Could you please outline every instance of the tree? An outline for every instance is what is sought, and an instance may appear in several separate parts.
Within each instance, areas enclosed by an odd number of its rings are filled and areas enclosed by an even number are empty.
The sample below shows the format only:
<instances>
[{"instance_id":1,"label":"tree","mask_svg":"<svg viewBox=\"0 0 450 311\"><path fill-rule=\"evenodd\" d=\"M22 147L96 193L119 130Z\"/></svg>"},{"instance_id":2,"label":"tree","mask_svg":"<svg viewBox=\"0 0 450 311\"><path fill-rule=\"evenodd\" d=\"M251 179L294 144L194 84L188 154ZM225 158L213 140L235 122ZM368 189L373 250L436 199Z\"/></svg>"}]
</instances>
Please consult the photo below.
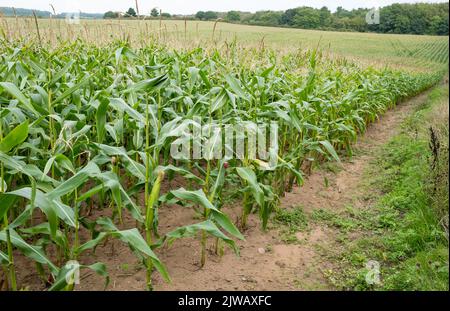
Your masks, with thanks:
<instances>
[{"instance_id":1,"label":"tree","mask_svg":"<svg viewBox=\"0 0 450 311\"><path fill-rule=\"evenodd\" d=\"M235 11L229 11L226 16L226 20L232 22L240 21L241 17L239 12Z\"/></svg>"},{"instance_id":2,"label":"tree","mask_svg":"<svg viewBox=\"0 0 450 311\"><path fill-rule=\"evenodd\" d=\"M236 11L230 11L226 13L224 18L228 21L249 24L271 26L284 26L311 29L332 29L346 31L393 33L426 34L437 35L448 35L449 31L449 17L448 2L446 3L396 3L380 8L380 24L368 24L366 21L366 15L370 12L371 8L359 8L347 10L339 6L333 14L325 5L319 9L308 7L300 7L289 9L285 11L260 11L253 13L248 13ZM218 13L210 11L206 12L200 11L196 13L196 18L202 20L210 20L217 19Z\"/></svg>"},{"instance_id":3,"label":"tree","mask_svg":"<svg viewBox=\"0 0 450 311\"><path fill-rule=\"evenodd\" d=\"M434 35L442 35L446 33L447 32L448 34L448 21L447 23L447 27L445 27L445 20L441 17L436 15L432 17L430 23L428 33Z\"/></svg>"},{"instance_id":4,"label":"tree","mask_svg":"<svg viewBox=\"0 0 450 311\"><path fill-rule=\"evenodd\" d=\"M350 19L351 15L351 12L347 10L340 6L338 6L336 10L335 15L339 18L349 17Z\"/></svg>"},{"instance_id":5,"label":"tree","mask_svg":"<svg viewBox=\"0 0 450 311\"><path fill-rule=\"evenodd\" d=\"M331 23L331 13L327 7L325 6L320 9L320 21L321 27L328 27Z\"/></svg>"},{"instance_id":6,"label":"tree","mask_svg":"<svg viewBox=\"0 0 450 311\"><path fill-rule=\"evenodd\" d=\"M449 16L447 15L446 17L442 18L441 17L441 22L438 27L437 30L438 30L436 34L439 35L444 35L448 36L449 34Z\"/></svg>"},{"instance_id":7,"label":"tree","mask_svg":"<svg viewBox=\"0 0 450 311\"><path fill-rule=\"evenodd\" d=\"M214 20L218 18L218 16L216 12L211 11L207 11L206 13L205 11L204 18L206 20Z\"/></svg>"},{"instance_id":8,"label":"tree","mask_svg":"<svg viewBox=\"0 0 450 311\"><path fill-rule=\"evenodd\" d=\"M159 16L159 12L157 8L153 8L151 11L151 13L150 13L152 17L157 17Z\"/></svg>"},{"instance_id":9,"label":"tree","mask_svg":"<svg viewBox=\"0 0 450 311\"><path fill-rule=\"evenodd\" d=\"M172 17L170 13L166 13L165 12L161 13L161 16L165 18L171 18Z\"/></svg>"},{"instance_id":10,"label":"tree","mask_svg":"<svg viewBox=\"0 0 450 311\"><path fill-rule=\"evenodd\" d=\"M137 17L137 13L136 12L133 8L129 8L127 12L126 13L127 16L136 17Z\"/></svg>"},{"instance_id":11,"label":"tree","mask_svg":"<svg viewBox=\"0 0 450 311\"><path fill-rule=\"evenodd\" d=\"M297 10L298 9L287 9L283 14L281 18L281 23L285 25L293 26L293 21L295 14L296 16Z\"/></svg>"},{"instance_id":12,"label":"tree","mask_svg":"<svg viewBox=\"0 0 450 311\"><path fill-rule=\"evenodd\" d=\"M276 26L280 25L282 14L281 12L269 11L259 11L254 14L253 18L249 21L249 23L254 24L266 26Z\"/></svg>"},{"instance_id":13,"label":"tree","mask_svg":"<svg viewBox=\"0 0 450 311\"><path fill-rule=\"evenodd\" d=\"M296 15L294 17L293 22L295 27L310 29L318 28L320 26L320 22L321 22L319 10L309 7L300 7L302 8L298 8Z\"/></svg>"},{"instance_id":14,"label":"tree","mask_svg":"<svg viewBox=\"0 0 450 311\"><path fill-rule=\"evenodd\" d=\"M111 11L109 11L105 13L103 18L105 19L109 19L118 18L118 13Z\"/></svg>"},{"instance_id":15,"label":"tree","mask_svg":"<svg viewBox=\"0 0 450 311\"><path fill-rule=\"evenodd\" d=\"M395 19L394 23L395 23L394 33L409 33L411 25L410 20L407 16L403 15L398 15Z\"/></svg>"},{"instance_id":16,"label":"tree","mask_svg":"<svg viewBox=\"0 0 450 311\"><path fill-rule=\"evenodd\" d=\"M205 12L203 11L198 11L195 16L197 20L198 19L201 20L205 19Z\"/></svg>"}]
</instances>

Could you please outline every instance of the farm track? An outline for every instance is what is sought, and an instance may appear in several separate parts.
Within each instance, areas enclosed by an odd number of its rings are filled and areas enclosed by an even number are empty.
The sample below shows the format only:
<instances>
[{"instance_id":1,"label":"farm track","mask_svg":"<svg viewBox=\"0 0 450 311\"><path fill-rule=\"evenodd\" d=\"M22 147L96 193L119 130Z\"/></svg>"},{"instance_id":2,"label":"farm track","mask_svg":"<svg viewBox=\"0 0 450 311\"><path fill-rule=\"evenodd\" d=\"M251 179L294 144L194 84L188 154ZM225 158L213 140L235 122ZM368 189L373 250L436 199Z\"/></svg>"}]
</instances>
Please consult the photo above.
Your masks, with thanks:
<instances>
[{"instance_id":1,"label":"farm track","mask_svg":"<svg viewBox=\"0 0 450 311\"><path fill-rule=\"evenodd\" d=\"M227 248L222 259L212 254L213 240L208 241L211 250L206 266L202 269L198 268L199 249L197 240L191 238L176 241L173 246L159 251L160 259L167 264L172 280L171 284L166 284L158 274L154 274L154 290L334 290L323 274L334 268L323 255L323 250L337 248L335 230L323 224L310 223L307 229L296 234L298 241L294 244L285 243L281 240L279 227L273 226L265 233L261 231L257 215L250 215L249 228L245 233L246 241L239 243L241 256L237 257ZM282 199L281 207L286 208L301 206L307 216L315 209L329 209L336 212L350 205L357 208L369 204L362 199L363 193L361 186L366 168L375 155L375 151L397 133L402 122L415 108L425 100L428 92L424 92L386 112L378 121L371 125L355 145L355 155L350 159L343 159L342 164L336 173L323 169L316 170L306 179L304 187L296 187ZM145 286L145 271L126 246L117 241L110 241L107 247L99 246L95 254L86 254L86 260L101 261L108 265L111 279L109 290L142 290ZM184 223L193 222L190 210L165 207L160 210L161 230L164 233ZM79 290L101 290L103 286L103 279L90 273L83 276ZM226 207L229 215L236 218L239 208ZM323 182L328 179L328 188ZM133 220L127 220L131 225Z\"/></svg>"}]
</instances>

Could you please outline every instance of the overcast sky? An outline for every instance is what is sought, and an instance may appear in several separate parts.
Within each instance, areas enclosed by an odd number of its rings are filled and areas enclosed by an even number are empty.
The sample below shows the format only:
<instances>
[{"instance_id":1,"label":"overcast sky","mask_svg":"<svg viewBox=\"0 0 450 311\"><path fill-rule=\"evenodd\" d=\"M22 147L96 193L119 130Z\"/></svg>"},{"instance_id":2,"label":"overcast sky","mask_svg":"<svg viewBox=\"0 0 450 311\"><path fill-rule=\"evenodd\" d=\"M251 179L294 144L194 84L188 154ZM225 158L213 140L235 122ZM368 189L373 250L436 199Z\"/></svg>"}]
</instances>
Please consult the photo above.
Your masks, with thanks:
<instances>
[{"instance_id":1,"label":"overcast sky","mask_svg":"<svg viewBox=\"0 0 450 311\"><path fill-rule=\"evenodd\" d=\"M445 2L445 0L423 0L419 1L409 0L380 0L376 1L368 0L306 0L138 0L141 14L150 12L153 7L157 7L168 13L177 14L189 14L194 13L200 10L225 11L233 10L248 11L254 12L260 10L283 10L300 6L311 6L319 8L323 6L326 6L333 11L339 6L349 9L361 7L367 7L384 6L393 3L432 2ZM135 7L135 0L0 0L0 7L3 6L21 8L29 8L50 11L49 3L52 3L58 13L79 11L91 13L102 13L109 10L116 11L125 11L130 7Z\"/></svg>"}]
</instances>

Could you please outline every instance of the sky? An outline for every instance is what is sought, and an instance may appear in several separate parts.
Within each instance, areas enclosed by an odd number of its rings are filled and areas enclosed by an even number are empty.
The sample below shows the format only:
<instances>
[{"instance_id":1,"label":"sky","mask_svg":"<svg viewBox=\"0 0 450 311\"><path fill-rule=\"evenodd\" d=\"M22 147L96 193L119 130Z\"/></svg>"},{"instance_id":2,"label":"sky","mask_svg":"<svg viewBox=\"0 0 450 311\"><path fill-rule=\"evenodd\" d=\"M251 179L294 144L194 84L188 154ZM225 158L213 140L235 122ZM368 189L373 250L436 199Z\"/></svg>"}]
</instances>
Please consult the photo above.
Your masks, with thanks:
<instances>
[{"instance_id":1,"label":"sky","mask_svg":"<svg viewBox=\"0 0 450 311\"><path fill-rule=\"evenodd\" d=\"M145 14L149 13L152 8L157 7L164 12L175 14L193 14L200 10L205 11L209 10L221 12L232 10L247 11L254 12L260 10L284 10L300 6L310 6L318 8L326 6L333 11L339 6L349 9L361 7L378 7L396 3L431 2L446 2L446 0L396 0L392 1L388 0L321 0L138 0L140 13ZM107 11L125 11L130 7L135 7L135 0L0 0L0 6L20 8L27 8L40 10L51 11L50 4L51 2L58 13L65 12L75 12L80 11L88 13L103 13Z\"/></svg>"}]
</instances>

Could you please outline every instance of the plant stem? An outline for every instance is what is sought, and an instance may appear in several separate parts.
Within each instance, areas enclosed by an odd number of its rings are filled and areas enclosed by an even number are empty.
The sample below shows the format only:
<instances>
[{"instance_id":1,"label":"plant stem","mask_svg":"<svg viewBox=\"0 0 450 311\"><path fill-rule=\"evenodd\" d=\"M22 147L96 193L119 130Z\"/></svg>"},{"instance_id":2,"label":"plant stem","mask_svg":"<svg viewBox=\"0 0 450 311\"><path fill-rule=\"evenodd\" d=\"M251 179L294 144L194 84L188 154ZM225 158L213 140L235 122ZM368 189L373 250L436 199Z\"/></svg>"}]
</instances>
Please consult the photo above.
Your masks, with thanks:
<instances>
[{"instance_id":1,"label":"plant stem","mask_svg":"<svg viewBox=\"0 0 450 311\"><path fill-rule=\"evenodd\" d=\"M150 141L149 124L149 108L147 104L146 109L146 127L145 131L146 137L146 161L145 165L146 169L145 192L145 201L146 213L145 224L146 240L149 247L153 246L152 245L152 238L154 222L154 205L156 204L159 197L161 183L164 177L164 172L159 170L155 181L152 188L151 193L149 193L150 173L150 156L149 145ZM147 287L148 290L153 290L151 276L153 268L153 264L151 258L147 258L147 273L146 277ZM155 159L158 155L155 149ZM160 105L160 96L157 104Z\"/></svg>"},{"instance_id":2,"label":"plant stem","mask_svg":"<svg viewBox=\"0 0 450 311\"><path fill-rule=\"evenodd\" d=\"M52 91L48 89L48 105L49 119L50 139L51 156L54 156L55 150L55 139L53 118L50 116L53 114L52 103ZM53 162L51 169L51 176L53 180L55 177L55 173L54 164ZM49 76L50 74L50 69L49 71Z\"/></svg>"},{"instance_id":3,"label":"plant stem","mask_svg":"<svg viewBox=\"0 0 450 311\"><path fill-rule=\"evenodd\" d=\"M149 108L147 103L146 108L146 119L145 132L146 146L145 150L146 154L145 165L146 170L145 183L145 192L144 194L146 217L145 223L146 239L148 245L152 244L151 226L148 226L148 223L153 220L148 219L151 215L149 204L150 202L149 192L150 174L150 153L148 149L149 147L149 138L150 140L149 133ZM151 276L153 267L150 258L147 261L147 271L146 275L147 289L152 291Z\"/></svg>"},{"instance_id":4,"label":"plant stem","mask_svg":"<svg viewBox=\"0 0 450 311\"><path fill-rule=\"evenodd\" d=\"M163 171L160 171L152 188L148 201L146 209L145 229L146 233L146 238L148 246L151 247L152 245L152 237L154 217L154 204L157 202L159 195L161 183L164 176ZM152 291L151 275L153 267L151 258L147 258L147 289Z\"/></svg>"},{"instance_id":5,"label":"plant stem","mask_svg":"<svg viewBox=\"0 0 450 311\"><path fill-rule=\"evenodd\" d=\"M248 207L249 203L249 197L247 192L245 192L244 195L242 212L241 217L241 228L244 229L247 227L247 222L249 211Z\"/></svg>"},{"instance_id":6,"label":"plant stem","mask_svg":"<svg viewBox=\"0 0 450 311\"><path fill-rule=\"evenodd\" d=\"M74 260L76 260L78 255L78 251L77 250L79 246L79 210L77 202L77 189L75 189L74 208L74 213L75 231L74 244L73 248L73 252L72 256Z\"/></svg>"},{"instance_id":7,"label":"plant stem","mask_svg":"<svg viewBox=\"0 0 450 311\"><path fill-rule=\"evenodd\" d=\"M203 268L206 262L206 253L207 235L206 231L202 230L201 243L201 255L200 266ZM207 160L207 169L206 173L204 191L207 196L208 194L210 172L211 170L210 160ZM209 216L209 210L205 208L203 214L205 220L207 220Z\"/></svg>"},{"instance_id":8,"label":"plant stem","mask_svg":"<svg viewBox=\"0 0 450 311\"><path fill-rule=\"evenodd\" d=\"M201 259L200 266L203 268L206 262L206 246L207 238L206 231L202 230L201 245Z\"/></svg>"},{"instance_id":9,"label":"plant stem","mask_svg":"<svg viewBox=\"0 0 450 311\"><path fill-rule=\"evenodd\" d=\"M15 270L15 269L12 246L9 227L8 218L6 214L4 217L4 223L6 230L7 243L8 261L9 259L8 269L10 276L10 280L11 288L14 292L15 291L17 290L17 286Z\"/></svg>"},{"instance_id":10,"label":"plant stem","mask_svg":"<svg viewBox=\"0 0 450 311\"><path fill-rule=\"evenodd\" d=\"M52 91L50 90L48 90L48 110L49 116L50 140L50 144L52 152L53 155L54 147L54 134L53 123L53 119L50 115L53 113L52 110Z\"/></svg>"},{"instance_id":11,"label":"plant stem","mask_svg":"<svg viewBox=\"0 0 450 311\"><path fill-rule=\"evenodd\" d=\"M11 239L7 213L5 213L4 218L4 224L6 232L7 241L7 250L9 263L7 268L9 273L10 279L11 289L16 292L17 288L15 270ZM3 163L0 163L0 173L1 178L0 189L1 189L0 193L3 193L5 190L4 185L5 181L4 176L4 170ZM0 121L0 142L3 138L3 135L2 124Z\"/></svg>"}]
</instances>

